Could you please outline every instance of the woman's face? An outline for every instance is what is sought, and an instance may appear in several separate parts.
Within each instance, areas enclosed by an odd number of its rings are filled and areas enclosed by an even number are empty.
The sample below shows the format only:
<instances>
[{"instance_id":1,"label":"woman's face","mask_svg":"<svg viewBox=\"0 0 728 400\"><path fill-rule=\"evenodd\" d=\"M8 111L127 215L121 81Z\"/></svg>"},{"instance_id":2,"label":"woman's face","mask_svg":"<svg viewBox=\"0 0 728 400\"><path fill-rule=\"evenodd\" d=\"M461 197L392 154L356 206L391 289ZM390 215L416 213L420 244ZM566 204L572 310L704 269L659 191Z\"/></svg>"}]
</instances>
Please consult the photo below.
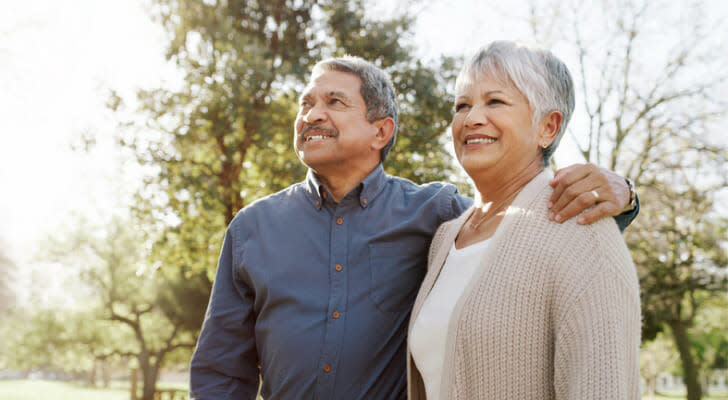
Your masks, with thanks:
<instances>
[{"instance_id":1,"label":"woman's face","mask_svg":"<svg viewBox=\"0 0 728 400\"><path fill-rule=\"evenodd\" d=\"M472 177L487 169L489 176L498 172L501 177L522 171L535 161L540 165L542 156L539 147L539 139L538 124L532 124L532 111L526 98L512 84L503 82L487 75L483 75L458 89L455 102L455 112L452 124L452 130L455 152L458 160L468 174Z\"/></svg>"}]
</instances>

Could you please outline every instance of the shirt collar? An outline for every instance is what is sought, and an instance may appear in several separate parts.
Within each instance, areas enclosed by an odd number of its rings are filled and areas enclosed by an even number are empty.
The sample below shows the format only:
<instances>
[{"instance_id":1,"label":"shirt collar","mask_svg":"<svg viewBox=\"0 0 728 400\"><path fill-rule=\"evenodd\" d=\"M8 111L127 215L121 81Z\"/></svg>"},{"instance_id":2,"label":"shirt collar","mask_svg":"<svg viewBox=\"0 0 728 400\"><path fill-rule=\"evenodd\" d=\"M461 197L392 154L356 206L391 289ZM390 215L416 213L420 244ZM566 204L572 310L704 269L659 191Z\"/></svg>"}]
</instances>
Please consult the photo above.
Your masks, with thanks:
<instances>
[{"instance_id":1,"label":"shirt collar","mask_svg":"<svg viewBox=\"0 0 728 400\"><path fill-rule=\"evenodd\" d=\"M359 203L362 208L367 208L384 187L387 177L384 171L381 162L374 170L355 187L352 191L358 198ZM313 171L309 169L306 176L305 187L308 197L316 208L320 209L326 200L331 201L329 193Z\"/></svg>"}]
</instances>

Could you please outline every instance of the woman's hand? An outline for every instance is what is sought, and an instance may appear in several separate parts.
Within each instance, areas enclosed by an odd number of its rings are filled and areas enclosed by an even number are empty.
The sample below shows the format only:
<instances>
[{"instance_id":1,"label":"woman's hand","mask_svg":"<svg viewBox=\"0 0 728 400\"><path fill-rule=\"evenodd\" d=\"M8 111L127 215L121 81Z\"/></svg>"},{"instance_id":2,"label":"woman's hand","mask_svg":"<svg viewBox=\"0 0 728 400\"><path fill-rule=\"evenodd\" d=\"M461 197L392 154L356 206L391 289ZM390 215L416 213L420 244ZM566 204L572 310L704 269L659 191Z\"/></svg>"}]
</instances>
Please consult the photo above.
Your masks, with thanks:
<instances>
[{"instance_id":1,"label":"woman's hand","mask_svg":"<svg viewBox=\"0 0 728 400\"><path fill-rule=\"evenodd\" d=\"M621 214L630 201L630 194L629 187L625 179L614 172L591 163L586 164L575 164L557 171L555 177L550 183L554 190L549 203L550 212L548 218L560 223L573 217L590 207L596 204L592 209L579 216L577 220L578 224L590 224L605 217L612 217Z\"/></svg>"}]
</instances>

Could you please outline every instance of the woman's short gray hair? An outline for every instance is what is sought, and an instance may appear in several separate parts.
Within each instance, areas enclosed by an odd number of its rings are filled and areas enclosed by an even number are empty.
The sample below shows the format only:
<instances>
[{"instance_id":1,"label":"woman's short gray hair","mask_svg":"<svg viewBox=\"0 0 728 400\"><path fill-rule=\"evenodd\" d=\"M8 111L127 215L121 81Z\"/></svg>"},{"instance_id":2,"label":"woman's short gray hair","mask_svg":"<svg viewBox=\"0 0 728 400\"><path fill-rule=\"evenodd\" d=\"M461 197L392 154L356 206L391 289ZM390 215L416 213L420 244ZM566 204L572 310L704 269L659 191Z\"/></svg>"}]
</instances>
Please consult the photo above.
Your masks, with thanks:
<instances>
[{"instance_id":1,"label":"woman's short gray hair","mask_svg":"<svg viewBox=\"0 0 728 400\"><path fill-rule=\"evenodd\" d=\"M394 131L391 139L380 152L382 163L386 160L388 154L395 143L398 124L398 110L396 97L392 81L387 73L370 62L358 57L350 56L346 56L339 58L333 58L320 61L313 67L312 76L327 71L335 71L352 73L361 79L361 85L360 92L367 107L366 118L370 123L383 118L390 117L394 120Z\"/></svg>"},{"instance_id":2,"label":"woman's short gray hair","mask_svg":"<svg viewBox=\"0 0 728 400\"><path fill-rule=\"evenodd\" d=\"M486 47L482 48L463 67L456 81L456 90L460 91L464 86L484 75L507 82L511 83L522 93L529 103L533 113L533 124L537 123L551 111L559 111L562 116L562 123L552 143L542 151L544 166L548 166L551 158L561 139L573 112L575 104L574 84L570 73L565 64L548 50L532 48L521 46L511 41L495 41Z\"/></svg>"}]
</instances>

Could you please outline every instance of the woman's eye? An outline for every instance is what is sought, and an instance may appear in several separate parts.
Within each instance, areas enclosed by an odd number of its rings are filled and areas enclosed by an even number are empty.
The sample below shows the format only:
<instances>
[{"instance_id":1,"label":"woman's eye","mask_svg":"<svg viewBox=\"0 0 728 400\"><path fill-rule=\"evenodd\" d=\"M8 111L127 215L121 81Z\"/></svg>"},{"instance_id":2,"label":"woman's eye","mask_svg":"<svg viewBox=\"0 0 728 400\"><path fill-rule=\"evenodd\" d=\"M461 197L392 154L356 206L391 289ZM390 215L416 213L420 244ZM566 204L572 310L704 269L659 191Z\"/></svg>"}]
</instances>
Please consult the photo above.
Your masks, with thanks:
<instances>
[{"instance_id":1,"label":"woman's eye","mask_svg":"<svg viewBox=\"0 0 728 400\"><path fill-rule=\"evenodd\" d=\"M466 103L460 103L455 105L455 111L457 112L461 111L465 109L470 106Z\"/></svg>"},{"instance_id":2,"label":"woman's eye","mask_svg":"<svg viewBox=\"0 0 728 400\"><path fill-rule=\"evenodd\" d=\"M505 104L505 102L499 99L497 99L493 98L495 99L490 99L488 102L489 105Z\"/></svg>"}]
</instances>

